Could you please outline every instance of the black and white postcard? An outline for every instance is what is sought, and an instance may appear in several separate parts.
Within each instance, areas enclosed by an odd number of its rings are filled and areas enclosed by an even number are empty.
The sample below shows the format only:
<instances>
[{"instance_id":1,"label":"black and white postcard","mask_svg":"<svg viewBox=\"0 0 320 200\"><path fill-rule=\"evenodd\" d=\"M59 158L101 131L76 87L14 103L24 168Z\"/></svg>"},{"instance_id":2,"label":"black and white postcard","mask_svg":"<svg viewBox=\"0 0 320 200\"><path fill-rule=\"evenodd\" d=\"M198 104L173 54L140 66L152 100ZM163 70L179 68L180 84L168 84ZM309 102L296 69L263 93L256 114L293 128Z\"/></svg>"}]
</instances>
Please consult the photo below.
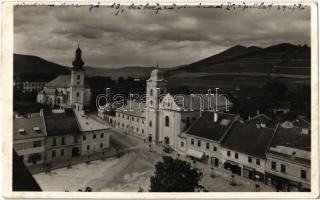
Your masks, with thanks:
<instances>
[{"instance_id":1,"label":"black and white postcard","mask_svg":"<svg viewBox=\"0 0 320 200\"><path fill-rule=\"evenodd\" d=\"M22 1L2 3L2 88L1 103L2 107L3 173L4 196L20 198L136 198L260 198L315 198L319 195L318 62L317 4L297 2L287 3L257 2L170 2L49 2Z\"/></svg>"}]
</instances>

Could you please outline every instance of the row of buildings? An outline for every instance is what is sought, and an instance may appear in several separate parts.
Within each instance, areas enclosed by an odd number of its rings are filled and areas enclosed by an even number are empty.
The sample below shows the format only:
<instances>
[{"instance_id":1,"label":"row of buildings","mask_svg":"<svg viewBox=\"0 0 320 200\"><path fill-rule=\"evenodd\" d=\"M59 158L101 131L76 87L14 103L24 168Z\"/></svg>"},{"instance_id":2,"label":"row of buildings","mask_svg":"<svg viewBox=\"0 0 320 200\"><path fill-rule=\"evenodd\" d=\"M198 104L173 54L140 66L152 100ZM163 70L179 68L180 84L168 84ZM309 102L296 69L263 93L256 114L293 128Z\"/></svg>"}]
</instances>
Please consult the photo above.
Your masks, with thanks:
<instances>
[{"instance_id":1,"label":"row of buildings","mask_svg":"<svg viewBox=\"0 0 320 200\"><path fill-rule=\"evenodd\" d=\"M143 139L147 142L165 145L172 148L182 154L193 157L216 167L220 167L242 176L274 186L278 189L291 191L298 190L310 190L310 168L311 164L310 151L311 144L310 123L302 119L281 124L274 124L270 118L262 114L244 121L239 115L224 112L233 104L222 95L214 96L213 101L208 100L206 94L190 95L173 95L165 93L167 81L163 78L161 70L155 69L147 81L147 101L143 102L137 101L129 101L126 106L116 109L115 116L106 115L105 118L121 131L132 134ZM100 114L105 111L99 110Z\"/></svg>"},{"instance_id":2,"label":"row of buildings","mask_svg":"<svg viewBox=\"0 0 320 200\"><path fill-rule=\"evenodd\" d=\"M26 117L15 118L13 122L13 147L19 156L23 156L24 163L28 166L36 164L51 163L60 160L66 160L81 156L104 151L105 149L109 148L109 136L110 132L108 127L90 118L71 108L63 108L61 109L45 109L40 111L40 113L34 113L30 114Z\"/></svg>"}]
</instances>

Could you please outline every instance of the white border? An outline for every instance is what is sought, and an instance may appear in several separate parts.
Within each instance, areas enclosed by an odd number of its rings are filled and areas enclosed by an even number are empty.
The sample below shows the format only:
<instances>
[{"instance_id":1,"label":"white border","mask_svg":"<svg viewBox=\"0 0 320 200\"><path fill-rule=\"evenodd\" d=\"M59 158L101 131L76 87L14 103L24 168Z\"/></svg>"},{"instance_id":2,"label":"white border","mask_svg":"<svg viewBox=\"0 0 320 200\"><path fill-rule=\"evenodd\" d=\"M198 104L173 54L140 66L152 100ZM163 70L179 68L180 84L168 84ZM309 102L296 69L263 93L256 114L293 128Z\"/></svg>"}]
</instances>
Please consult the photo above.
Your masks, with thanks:
<instances>
[{"instance_id":1,"label":"white border","mask_svg":"<svg viewBox=\"0 0 320 200\"><path fill-rule=\"evenodd\" d=\"M319 145L318 125L319 117L318 111L319 95L318 50L318 8L316 3L304 3L302 4L311 6L311 45L312 53L311 57L312 67L312 74L311 78L312 92L312 143L311 154L312 158L311 169L311 192L292 192L288 193L280 192L260 192L256 193L252 192L232 192L182 193L154 193L122 192L94 192L90 193L80 192L11 192L12 180L12 133L12 113L13 109L12 102L13 70L13 1L3 1L1 5L2 17L2 23L1 42L2 46L1 57L1 103L1 126L3 154L2 155L3 194L5 198L75 198L114 199L179 199L186 198L190 199L235 198L311 198L315 198L319 197ZM95 4L100 1L89 2L87 1L27 1L35 3L59 3L63 2L85 4ZM157 3L164 5L172 5L173 1L164 0L162 1L135 1L134 4ZM291 5L294 3L301 3L292 1L279 3L279 1L268 1L268 3L274 3L274 5ZM204 5L208 4L212 5L230 2L216 1L213 3L206 0L200 2ZM115 2L124 5L129 5L133 2L120 1ZM176 0L174 3L184 5L186 1ZM197 5L200 3L195 1L187 3L189 5ZM234 1L231 3L242 4L244 1ZM100 5L113 4L114 2L104 3L100 2ZM247 5L255 1L246 1Z\"/></svg>"}]
</instances>

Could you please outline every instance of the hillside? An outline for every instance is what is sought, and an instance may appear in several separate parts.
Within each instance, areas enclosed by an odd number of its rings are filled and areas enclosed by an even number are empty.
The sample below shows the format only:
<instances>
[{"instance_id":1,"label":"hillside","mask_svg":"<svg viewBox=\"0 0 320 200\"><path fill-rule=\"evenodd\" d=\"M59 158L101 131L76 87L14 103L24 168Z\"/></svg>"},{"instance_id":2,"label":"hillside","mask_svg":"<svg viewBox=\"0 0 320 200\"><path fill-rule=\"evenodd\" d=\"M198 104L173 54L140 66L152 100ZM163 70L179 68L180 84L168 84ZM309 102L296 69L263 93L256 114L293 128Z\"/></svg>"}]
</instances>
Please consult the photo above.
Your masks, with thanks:
<instances>
[{"instance_id":1,"label":"hillside","mask_svg":"<svg viewBox=\"0 0 320 200\"><path fill-rule=\"evenodd\" d=\"M70 72L68 68L49 61L43 59L39 57L35 56L28 55L14 54L14 59L13 63L14 71L14 75L27 74L65 74Z\"/></svg>"},{"instance_id":2,"label":"hillside","mask_svg":"<svg viewBox=\"0 0 320 200\"><path fill-rule=\"evenodd\" d=\"M204 59L190 64L190 65L173 70L167 72L168 77L172 78L189 77L197 77L218 74L237 74L241 73L250 74L258 74L258 75L270 73L281 74L304 76L310 76L310 71L311 67L310 60L311 51L310 47L293 45L291 44L284 43L282 44L276 45L265 48L236 46L213 56Z\"/></svg>"}]
</instances>

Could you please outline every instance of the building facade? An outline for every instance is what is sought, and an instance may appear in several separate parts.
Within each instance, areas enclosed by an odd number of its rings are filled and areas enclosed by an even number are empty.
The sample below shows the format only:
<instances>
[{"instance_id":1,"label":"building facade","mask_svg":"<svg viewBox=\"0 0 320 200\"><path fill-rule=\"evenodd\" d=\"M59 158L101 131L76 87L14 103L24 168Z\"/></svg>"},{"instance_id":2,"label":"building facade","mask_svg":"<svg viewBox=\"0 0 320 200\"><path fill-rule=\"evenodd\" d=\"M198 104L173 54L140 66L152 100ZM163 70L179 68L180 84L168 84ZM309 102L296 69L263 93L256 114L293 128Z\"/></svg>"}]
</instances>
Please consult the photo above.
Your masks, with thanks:
<instances>
[{"instance_id":1,"label":"building facade","mask_svg":"<svg viewBox=\"0 0 320 200\"><path fill-rule=\"evenodd\" d=\"M81 57L81 50L78 45L75 55L75 59L73 62L73 67L70 75L60 75L51 81L45 84L42 90L38 93L37 98L38 103L61 107L70 106L74 108L79 111L84 109L90 105L91 90L87 81L86 80L83 67L84 63Z\"/></svg>"}]
</instances>

